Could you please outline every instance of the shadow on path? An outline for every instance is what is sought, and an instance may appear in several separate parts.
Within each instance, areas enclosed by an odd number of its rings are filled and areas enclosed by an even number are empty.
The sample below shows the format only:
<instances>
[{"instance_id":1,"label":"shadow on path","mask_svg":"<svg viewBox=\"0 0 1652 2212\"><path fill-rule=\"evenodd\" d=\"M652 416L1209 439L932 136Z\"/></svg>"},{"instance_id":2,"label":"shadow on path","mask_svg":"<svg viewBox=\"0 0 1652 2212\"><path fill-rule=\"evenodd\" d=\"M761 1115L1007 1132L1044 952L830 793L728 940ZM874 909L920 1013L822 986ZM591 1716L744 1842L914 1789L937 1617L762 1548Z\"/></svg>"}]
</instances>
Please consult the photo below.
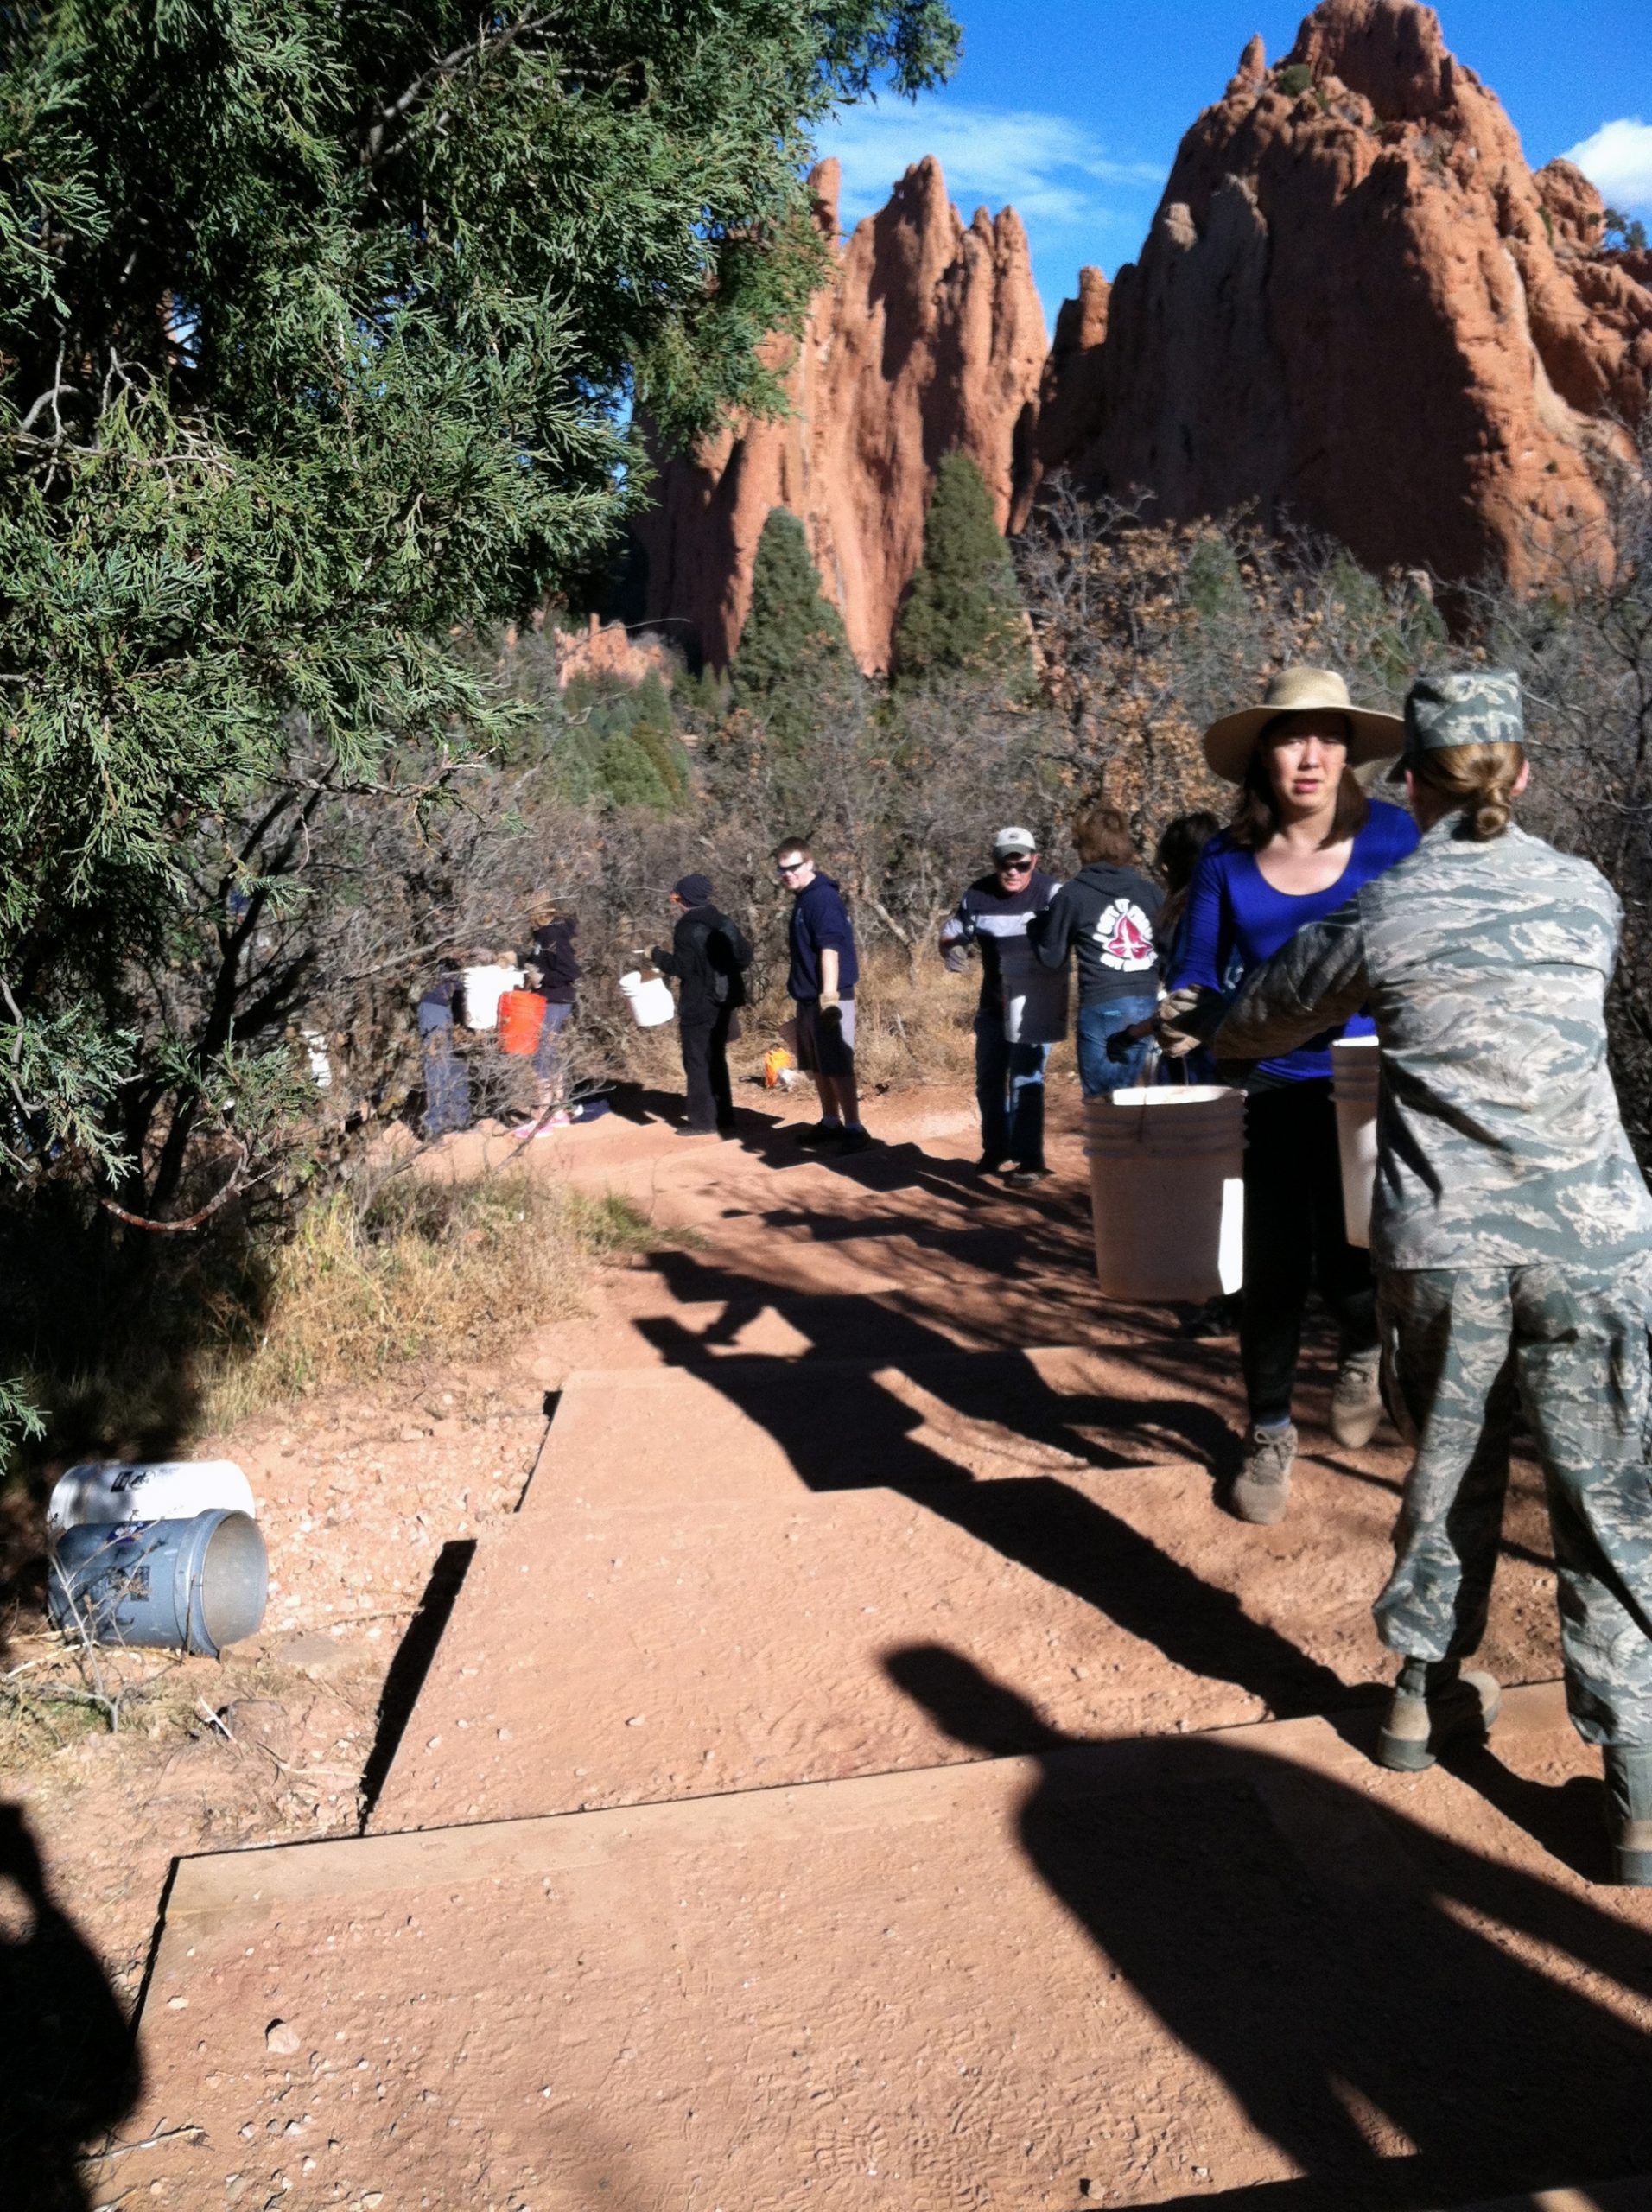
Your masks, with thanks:
<instances>
[{"instance_id":1,"label":"shadow on path","mask_svg":"<svg viewBox=\"0 0 1652 2212\"><path fill-rule=\"evenodd\" d=\"M89 2203L82 2153L118 2126L134 2104L141 2083L134 2035L95 1955L49 1893L36 1845L17 1806L0 1803L0 2199L20 2212L86 2212Z\"/></svg>"},{"instance_id":2,"label":"shadow on path","mask_svg":"<svg viewBox=\"0 0 1652 2212\"><path fill-rule=\"evenodd\" d=\"M1042 1770L1020 1814L1020 1843L1039 1876L1185 2048L1223 2081L1254 2126L1302 2176L1255 2190L1223 2187L1222 2145L1185 2146L1206 2104L1162 2083L1186 2159L1210 2166L1213 2188L1166 2201L1174 2174L1157 2171L1144 2188L1155 2202L1330 2212L1355 2205L1407 2212L1652 2169L1652 2037L1574 1984L1577 1969L1605 1976L1643 2008L1652 1992L1652 1940L1644 1929L1560 1888L1442 1838L1336 1778L1216 1735L1102 1749L1050 1729L1027 1700L944 1645L899 1649L886 1661L890 1677L956 1740L986 1754L1032 1749ZM1534 1948L1555 1956L1553 1974L1528 1962ZM1110 2061L1099 2042L1093 2058L1100 2079Z\"/></svg>"},{"instance_id":3,"label":"shadow on path","mask_svg":"<svg viewBox=\"0 0 1652 2212\"><path fill-rule=\"evenodd\" d=\"M1053 1473L976 1479L922 1437L927 1416L862 1372L807 1379L808 1361L740 1357L705 1362L697 1370L776 1440L804 1484L819 1491L874 1486L894 1490L1052 1584L1077 1596L1191 1674L1240 1687L1280 1716L1325 1711L1381 1694L1350 1688L1274 1629L1248 1616L1237 1596L1213 1586L1102 1505ZM1050 1442L1090 1465L1128 1471L1131 1459L1090 1441L1086 1428L1136 1428L1155 1446L1146 1463L1173 1454L1216 1461L1232 1437L1219 1413L1194 1401L1071 1397L1054 1390L1020 1353L969 1354L913 1319L880 1309L882 1358L920 1380L923 1389L965 1418L1007 1424L1020 1439ZM695 1336L668 1317L638 1325L666 1358L704 1357L720 1331Z\"/></svg>"}]
</instances>

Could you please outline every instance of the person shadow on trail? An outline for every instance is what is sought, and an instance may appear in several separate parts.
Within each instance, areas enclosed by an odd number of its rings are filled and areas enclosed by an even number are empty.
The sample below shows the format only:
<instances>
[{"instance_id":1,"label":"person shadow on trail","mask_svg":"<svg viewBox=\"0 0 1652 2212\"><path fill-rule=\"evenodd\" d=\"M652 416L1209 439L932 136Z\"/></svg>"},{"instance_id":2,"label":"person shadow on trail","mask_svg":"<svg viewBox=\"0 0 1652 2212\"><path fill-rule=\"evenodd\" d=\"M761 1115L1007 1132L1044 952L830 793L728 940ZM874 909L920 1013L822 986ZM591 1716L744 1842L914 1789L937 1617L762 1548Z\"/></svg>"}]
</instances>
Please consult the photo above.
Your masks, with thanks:
<instances>
[{"instance_id":1,"label":"person shadow on trail","mask_svg":"<svg viewBox=\"0 0 1652 2212\"><path fill-rule=\"evenodd\" d=\"M86 2212L90 2204L83 2153L119 2124L135 2103L141 2081L134 2032L96 1957L49 1891L37 1847L18 1807L0 1803L0 2201L28 2212Z\"/></svg>"},{"instance_id":2,"label":"person shadow on trail","mask_svg":"<svg viewBox=\"0 0 1652 2212\"><path fill-rule=\"evenodd\" d=\"M1057 1587L1067 1591L1193 1675L1236 1685L1281 1717L1369 1702L1376 1693L1346 1685L1332 1669L1248 1610L1239 1595L1208 1582L1100 1500L1052 1472L979 1480L924 1440L924 1415L886 1389L874 1373L833 1372L828 1418L804 1358L707 1357L749 1310L731 1300L722 1323L693 1334L670 1316L643 1319L639 1328L668 1362L696 1362L697 1372L779 1445L803 1484L820 1493L868 1486L892 1489ZM1092 1421L1157 1439L1166 1458L1194 1438L1217 1446L1229 1434L1218 1412L1200 1403L1064 1395L1049 1386L1024 1356L1008 1346L994 1356L969 1354L912 1317L875 1308L881 1360L919 1377L947 1406L963 1416L1007 1422L1021 1438L1046 1440L1126 1477L1132 1465L1121 1452L1088 1444L1083 1431Z\"/></svg>"},{"instance_id":3,"label":"person shadow on trail","mask_svg":"<svg viewBox=\"0 0 1652 2212\"><path fill-rule=\"evenodd\" d=\"M1451 1841L1333 1777L1218 1735L1107 1746L1060 1733L1027 1700L953 1649L937 1644L905 1647L886 1657L888 1676L956 1740L987 1756L1032 1749L1039 1773L1020 1812L1019 1836L1031 1865L1098 1948L1189 2051L1223 2082L1293 2179L1185 2202L1278 2206L1299 2212L1367 2205L1407 2212L1652 2169L1652 2036L1623 2015L1652 1998L1652 1936L1575 1894ZM1617 1984L1613 2009L1569 1982L1580 1968ZM1098 2043L1093 2069L1104 2080L1110 2054ZM1534 1948L1555 1955L1546 1968L1529 1961Z\"/></svg>"}]
</instances>

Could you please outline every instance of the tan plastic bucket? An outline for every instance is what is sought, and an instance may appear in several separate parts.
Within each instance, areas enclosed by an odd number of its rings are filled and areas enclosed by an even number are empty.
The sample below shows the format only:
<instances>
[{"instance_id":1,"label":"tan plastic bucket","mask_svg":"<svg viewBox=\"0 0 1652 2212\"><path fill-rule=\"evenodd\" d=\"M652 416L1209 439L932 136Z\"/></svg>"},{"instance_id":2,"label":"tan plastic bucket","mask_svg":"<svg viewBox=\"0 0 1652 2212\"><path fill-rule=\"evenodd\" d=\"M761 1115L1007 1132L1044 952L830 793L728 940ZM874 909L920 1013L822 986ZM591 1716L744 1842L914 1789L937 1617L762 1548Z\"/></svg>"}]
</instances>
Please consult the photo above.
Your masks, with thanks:
<instances>
[{"instance_id":1,"label":"tan plastic bucket","mask_svg":"<svg viewBox=\"0 0 1652 2212\"><path fill-rule=\"evenodd\" d=\"M1368 1248L1377 1153L1376 1123L1380 1059L1377 1041L1374 1037L1337 1040L1332 1044L1333 1092L1340 1154L1345 1230L1350 1244Z\"/></svg>"},{"instance_id":2,"label":"tan plastic bucket","mask_svg":"<svg viewBox=\"0 0 1652 2212\"><path fill-rule=\"evenodd\" d=\"M1238 1288L1242 1280L1243 1094L1225 1085L1127 1089L1086 1102L1086 1128L1098 1284L1104 1296L1136 1302L1198 1302Z\"/></svg>"}]
</instances>

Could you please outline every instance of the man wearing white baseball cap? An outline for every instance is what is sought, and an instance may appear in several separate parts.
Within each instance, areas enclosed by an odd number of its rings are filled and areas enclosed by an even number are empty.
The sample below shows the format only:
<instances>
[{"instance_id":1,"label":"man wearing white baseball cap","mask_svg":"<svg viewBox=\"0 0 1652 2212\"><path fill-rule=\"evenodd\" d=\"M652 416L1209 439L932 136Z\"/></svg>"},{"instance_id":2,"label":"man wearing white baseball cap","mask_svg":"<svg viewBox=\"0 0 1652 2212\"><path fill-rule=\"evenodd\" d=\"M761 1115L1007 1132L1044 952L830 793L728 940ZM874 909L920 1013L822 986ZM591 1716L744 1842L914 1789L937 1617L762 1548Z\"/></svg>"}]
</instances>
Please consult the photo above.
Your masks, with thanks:
<instances>
[{"instance_id":1,"label":"man wearing white baseball cap","mask_svg":"<svg viewBox=\"0 0 1652 2212\"><path fill-rule=\"evenodd\" d=\"M1053 899L1059 882L1039 869L1037 840L1029 830L1011 824L999 830L992 841L993 871L971 883L940 932L941 951L950 970L963 969L972 946L979 946L982 964L982 990L975 1020L976 1087L982 1131L981 1173L995 1173L1007 1158L1012 1164L1005 1184L1017 1190L1032 1189L1048 1175L1044 1158L1044 1071L1051 1045L1066 1034L1066 970L1055 974L1040 963L1027 937L1029 925Z\"/></svg>"}]
</instances>

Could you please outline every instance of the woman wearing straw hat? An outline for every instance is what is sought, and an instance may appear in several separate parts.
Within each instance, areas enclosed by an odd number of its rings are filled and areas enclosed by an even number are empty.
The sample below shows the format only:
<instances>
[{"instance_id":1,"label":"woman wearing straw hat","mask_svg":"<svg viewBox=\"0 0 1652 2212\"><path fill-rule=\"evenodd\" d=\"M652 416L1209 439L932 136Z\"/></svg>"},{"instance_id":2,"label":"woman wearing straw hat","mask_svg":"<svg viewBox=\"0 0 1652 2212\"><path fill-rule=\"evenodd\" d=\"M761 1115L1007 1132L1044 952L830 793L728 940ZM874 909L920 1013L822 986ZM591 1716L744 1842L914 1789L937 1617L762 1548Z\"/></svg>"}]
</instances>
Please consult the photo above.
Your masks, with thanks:
<instances>
[{"instance_id":1,"label":"woman wearing straw hat","mask_svg":"<svg viewBox=\"0 0 1652 2212\"><path fill-rule=\"evenodd\" d=\"M1239 788L1229 826L1205 847L1190 890L1179 951L1161 1015L1161 1041L1171 1054L1186 1053L1210 1030L1235 983L1416 847L1416 826L1399 807L1369 799L1354 770L1399 754L1405 734L1399 716L1354 707L1343 678L1331 671L1294 667L1271 678L1261 705L1222 717L1204 733L1204 756L1216 774ZM1245 1462L1231 1497L1239 1518L1268 1525L1284 1516L1298 1440L1292 1407L1304 1315L1315 1280L1338 1325L1340 1356L1331 1409L1331 1433L1346 1447L1368 1442L1380 1416L1378 1331L1369 1254L1349 1245L1344 1224L1339 1152L1331 1088L1332 1035L1371 1033L1369 1020L1360 1016L1256 1067L1247 1078L1244 1273L1240 1338L1249 1420Z\"/></svg>"}]
</instances>

